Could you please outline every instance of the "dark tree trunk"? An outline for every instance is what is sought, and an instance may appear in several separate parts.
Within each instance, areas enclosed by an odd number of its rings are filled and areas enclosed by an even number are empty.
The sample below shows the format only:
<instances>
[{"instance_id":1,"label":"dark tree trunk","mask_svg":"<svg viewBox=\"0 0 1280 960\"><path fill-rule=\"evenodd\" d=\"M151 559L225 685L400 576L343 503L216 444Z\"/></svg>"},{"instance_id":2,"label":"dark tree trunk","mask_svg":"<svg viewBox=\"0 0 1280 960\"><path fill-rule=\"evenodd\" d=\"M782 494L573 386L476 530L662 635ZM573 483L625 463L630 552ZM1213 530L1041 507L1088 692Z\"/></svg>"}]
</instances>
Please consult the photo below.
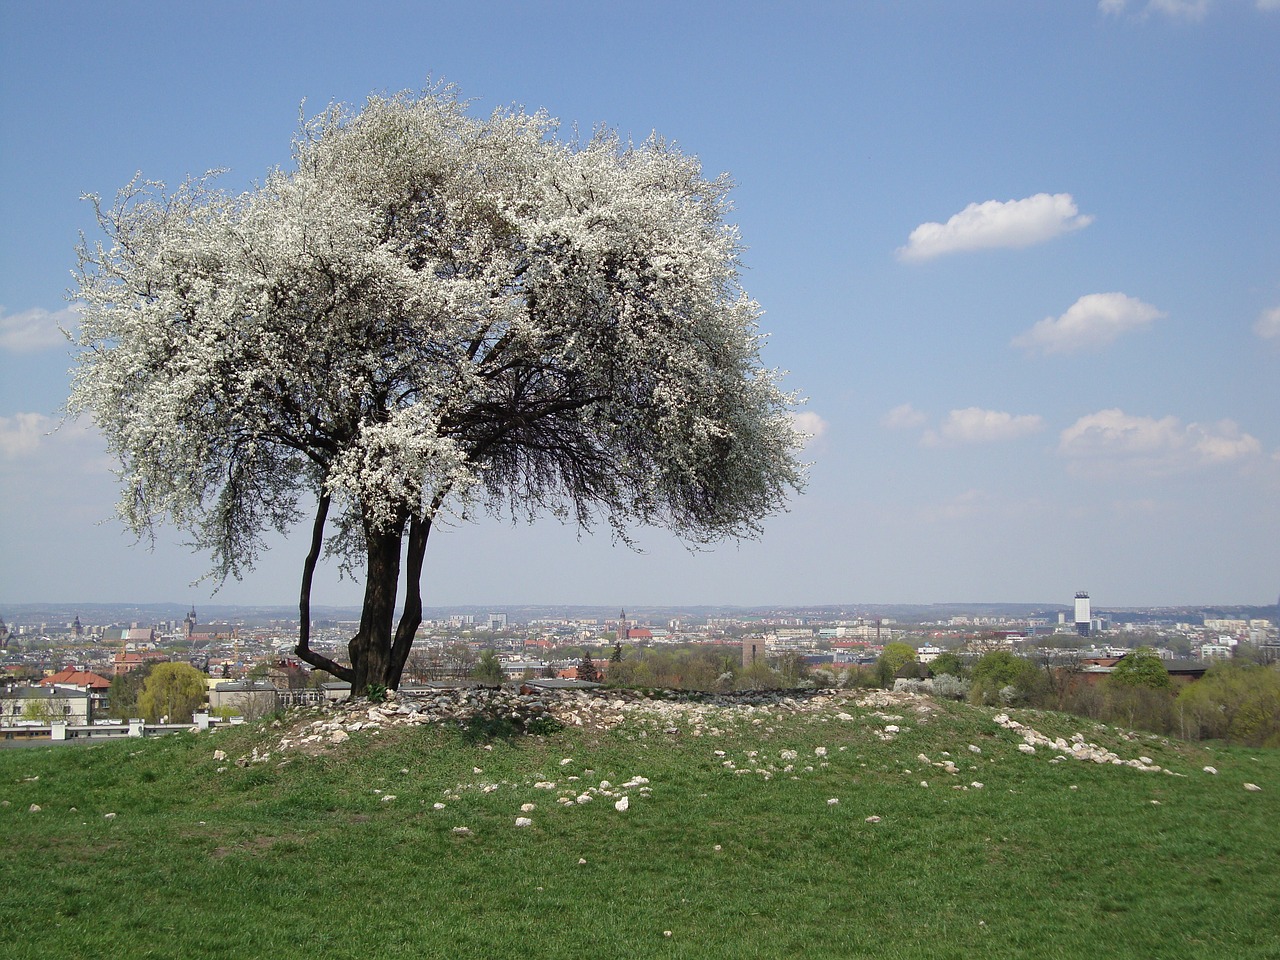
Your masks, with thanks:
<instances>
[{"instance_id":1,"label":"dark tree trunk","mask_svg":"<svg viewBox=\"0 0 1280 960\"><path fill-rule=\"evenodd\" d=\"M446 495L442 491L434 498L427 517L414 516L408 522L408 545L405 560L406 589L404 609L393 636L392 630L401 562L401 543L404 538L405 520L394 524L390 531L374 531L372 523L366 523L366 587L359 630L348 644L350 667L335 662L309 648L310 598L314 571L320 554L329 504L328 495L320 497L313 526L311 546L304 565L300 601L300 639L294 651L302 660L350 683L352 696L364 695L370 684L378 684L392 690L398 687L422 617L421 577L425 550L432 525L431 519Z\"/></svg>"},{"instance_id":2,"label":"dark tree trunk","mask_svg":"<svg viewBox=\"0 0 1280 960\"><path fill-rule=\"evenodd\" d=\"M352 696L363 695L371 683L391 687L392 631L400 569L403 522L382 530L366 529L367 562L366 567L366 586L359 630L348 645L352 674Z\"/></svg>"},{"instance_id":3,"label":"dark tree trunk","mask_svg":"<svg viewBox=\"0 0 1280 960\"><path fill-rule=\"evenodd\" d=\"M404 607L392 646L386 687L398 688L418 628L422 621L421 577L424 554L431 527L431 519L415 517L410 522L405 574L406 590Z\"/></svg>"},{"instance_id":4,"label":"dark tree trunk","mask_svg":"<svg viewBox=\"0 0 1280 960\"><path fill-rule=\"evenodd\" d=\"M304 661L319 669L323 669L342 680L354 682L353 670L309 649L310 618L310 600L314 571L321 551L325 524L330 504L330 497L325 493L318 500L317 511L313 526L311 545L305 562L301 587L299 608L300 616L299 640L294 652Z\"/></svg>"}]
</instances>

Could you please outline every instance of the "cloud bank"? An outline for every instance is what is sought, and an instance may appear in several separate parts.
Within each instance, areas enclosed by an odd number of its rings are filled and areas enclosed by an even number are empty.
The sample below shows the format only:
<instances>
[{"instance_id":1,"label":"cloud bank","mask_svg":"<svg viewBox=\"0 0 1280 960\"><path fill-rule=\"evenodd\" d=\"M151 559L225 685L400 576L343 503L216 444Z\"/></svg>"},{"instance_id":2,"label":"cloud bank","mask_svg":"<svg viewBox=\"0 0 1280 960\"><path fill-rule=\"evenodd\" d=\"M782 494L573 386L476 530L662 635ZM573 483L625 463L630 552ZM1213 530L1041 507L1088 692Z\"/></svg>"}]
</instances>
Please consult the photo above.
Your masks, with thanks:
<instances>
[{"instance_id":1,"label":"cloud bank","mask_svg":"<svg viewBox=\"0 0 1280 960\"><path fill-rule=\"evenodd\" d=\"M34 308L14 314L6 314L4 308L0 306L0 350L15 353L32 353L68 343L61 329L73 330L78 322L78 312L72 307L55 312Z\"/></svg>"},{"instance_id":2,"label":"cloud bank","mask_svg":"<svg viewBox=\"0 0 1280 960\"><path fill-rule=\"evenodd\" d=\"M1039 354L1067 353L1090 349L1098 349L1111 343L1123 334L1144 328L1167 315L1150 304L1118 292L1083 295L1060 317L1042 319L1028 331L1012 340L1012 345Z\"/></svg>"},{"instance_id":3,"label":"cloud bank","mask_svg":"<svg viewBox=\"0 0 1280 960\"><path fill-rule=\"evenodd\" d=\"M881 420L882 426L891 429L911 429L922 426L927 420L927 416L922 412L915 409L911 403L904 403L890 410Z\"/></svg>"},{"instance_id":4,"label":"cloud bank","mask_svg":"<svg viewBox=\"0 0 1280 960\"><path fill-rule=\"evenodd\" d=\"M920 261L951 253L992 248L1019 248L1033 245L1088 226L1094 217L1080 214L1071 195L1039 193L1026 199L972 203L945 223L927 222L915 228L910 234L906 245L896 251L902 261Z\"/></svg>"},{"instance_id":5,"label":"cloud bank","mask_svg":"<svg viewBox=\"0 0 1280 960\"><path fill-rule=\"evenodd\" d=\"M1198 21L1203 19L1211 7L1211 0L1148 0L1142 7L1140 15L1144 17L1154 14L1160 14L1175 20ZM1127 8L1127 0L1099 0L1099 10L1105 14L1116 16L1123 14ZM1257 0L1258 9L1262 10L1269 9L1268 4L1274 4L1277 0Z\"/></svg>"},{"instance_id":6,"label":"cloud bank","mask_svg":"<svg viewBox=\"0 0 1280 960\"><path fill-rule=\"evenodd\" d=\"M49 434L56 425L56 421L45 415L37 413L20 412L11 417L0 416L0 457L7 459L17 459L33 453L39 446L43 438Z\"/></svg>"},{"instance_id":7,"label":"cloud bank","mask_svg":"<svg viewBox=\"0 0 1280 960\"><path fill-rule=\"evenodd\" d=\"M1241 431L1235 422L1228 420L1206 425L1191 423L1184 426L1179 419L1169 416L1159 419L1130 415L1114 408L1083 416L1060 434L1059 452L1080 466L1091 464L1110 472L1131 472L1143 475L1166 474L1242 461L1262 453L1261 443L1254 437Z\"/></svg>"},{"instance_id":8,"label":"cloud bank","mask_svg":"<svg viewBox=\"0 0 1280 960\"><path fill-rule=\"evenodd\" d=\"M811 411L803 411L790 414L795 428L806 437L805 444L817 439L824 435L827 429L827 423L820 415Z\"/></svg>"},{"instance_id":9,"label":"cloud bank","mask_svg":"<svg viewBox=\"0 0 1280 960\"><path fill-rule=\"evenodd\" d=\"M1252 328L1255 334L1264 339L1280 339L1280 306L1263 312ZM1280 0L1276 0L1279 5Z\"/></svg>"},{"instance_id":10,"label":"cloud bank","mask_svg":"<svg viewBox=\"0 0 1280 960\"><path fill-rule=\"evenodd\" d=\"M1016 415L1005 412L972 407L951 411L936 430L927 430L921 439L926 446L933 446L1001 442L1017 439L1039 431L1044 427L1044 419L1038 415Z\"/></svg>"}]
</instances>

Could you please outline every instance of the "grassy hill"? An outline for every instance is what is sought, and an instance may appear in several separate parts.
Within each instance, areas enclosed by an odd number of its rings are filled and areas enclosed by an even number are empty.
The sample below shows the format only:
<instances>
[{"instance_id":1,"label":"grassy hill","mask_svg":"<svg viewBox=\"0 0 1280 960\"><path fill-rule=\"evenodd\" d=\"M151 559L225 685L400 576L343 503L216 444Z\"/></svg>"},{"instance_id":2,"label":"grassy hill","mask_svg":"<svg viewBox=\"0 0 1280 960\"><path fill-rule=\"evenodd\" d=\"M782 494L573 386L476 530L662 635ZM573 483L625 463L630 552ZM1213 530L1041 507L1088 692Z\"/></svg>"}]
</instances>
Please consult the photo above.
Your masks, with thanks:
<instances>
[{"instance_id":1,"label":"grassy hill","mask_svg":"<svg viewBox=\"0 0 1280 960\"><path fill-rule=\"evenodd\" d=\"M622 702L610 696L552 702L546 735L503 736L501 726L397 723L383 712L291 715L283 723L142 741L0 751L0 953L13 958L109 957L576 958L588 957L1161 958L1280 957L1280 752L1190 746L1055 714L1011 712L1049 738L1073 736L1158 771L1070 758L1043 745L1022 753L1023 736L994 722L992 710L890 694L838 694L774 703Z\"/></svg>"}]
</instances>

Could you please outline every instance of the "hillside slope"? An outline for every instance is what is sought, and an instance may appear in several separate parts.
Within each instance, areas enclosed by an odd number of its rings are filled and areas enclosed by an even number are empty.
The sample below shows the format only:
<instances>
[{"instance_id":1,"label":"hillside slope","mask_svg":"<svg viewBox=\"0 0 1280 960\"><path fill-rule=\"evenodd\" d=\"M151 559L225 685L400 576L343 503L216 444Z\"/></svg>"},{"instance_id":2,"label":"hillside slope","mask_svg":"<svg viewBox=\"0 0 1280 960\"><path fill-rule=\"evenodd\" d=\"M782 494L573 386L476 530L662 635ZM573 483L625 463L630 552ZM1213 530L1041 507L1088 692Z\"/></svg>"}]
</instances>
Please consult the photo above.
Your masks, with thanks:
<instances>
[{"instance_id":1,"label":"hillside slope","mask_svg":"<svg viewBox=\"0 0 1280 960\"><path fill-rule=\"evenodd\" d=\"M995 711L901 694L859 693L654 701L604 691L545 699L352 705L329 713L291 715L281 723L144 741L0 751L0 941L13 957L877 957L1279 957L1280 753L1185 745L1054 714ZM465 722L426 722L442 714Z\"/></svg>"}]
</instances>

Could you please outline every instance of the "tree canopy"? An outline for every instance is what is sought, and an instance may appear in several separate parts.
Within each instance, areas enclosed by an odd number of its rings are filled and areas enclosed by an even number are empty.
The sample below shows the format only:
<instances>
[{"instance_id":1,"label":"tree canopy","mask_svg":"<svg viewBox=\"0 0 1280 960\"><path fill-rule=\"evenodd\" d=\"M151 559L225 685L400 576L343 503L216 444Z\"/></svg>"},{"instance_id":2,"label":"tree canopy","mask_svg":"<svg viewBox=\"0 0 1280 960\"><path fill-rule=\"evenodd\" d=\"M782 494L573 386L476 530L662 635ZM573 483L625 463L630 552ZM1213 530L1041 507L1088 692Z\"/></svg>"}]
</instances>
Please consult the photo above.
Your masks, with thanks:
<instances>
[{"instance_id":1,"label":"tree canopy","mask_svg":"<svg viewBox=\"0 0 1280 960\"><path fill-rule=\"evenodd\" d=\"M1149 687L1155 689L1168 689L1173 685L1167 669L1159 656L1152 648L1141 646L1117 661L1107 679L1114 684L1132 687Z\"/></svg>"},{"instance_id":2,"label":"tree canopy","mask_svg":"<svg viewBox=\"0 0 1280 960\"><path fill-rule=\"evenodd\" d=\"M147 676L137 702L137 707L144 718L151 722L159 722L186 723L191 721L195 710L202 704L206 696L205 675L188 664L171 662L157 664Z\"/></svg>"},{"instance_id":3,"label":"tree canopy","mask_svg":"<svg viewBox=\"0 0 1280 960\"><path fill-rule=\"evenodd\" d=\"M602 520L623 540L632 523L663 525L693 544L758 534L760 519L780 509L802 482L792 397L760 360L759 308L739 286L739 234L727 223L729 179L704 179L698 161L656 136L636 145L603 128L584 139L563 140L548 114L505 109L475 120L450 88L369 99L359 112L337 105L301 125L290 169L275 171L247 194L227 195L209 174L174 189L136 178L108 205L91 196L105 237L79 249L80 351L67 410L90 413L121 466L120 516L140 536L166 521L189 531L220 579L251 569L269 529L285 532L309 513L312 542L302 569L300 658L364 689L370 681L396 687L421 616L421 560L432 525L444 514L465 519L482 510L530 517L544 511L585 527ZM323 548L366 577L361 625L348 646L349 667L309 650L310 584ZM404 614L392 630L402 562L405 577Z\"/></svg>"}]
</instances>

